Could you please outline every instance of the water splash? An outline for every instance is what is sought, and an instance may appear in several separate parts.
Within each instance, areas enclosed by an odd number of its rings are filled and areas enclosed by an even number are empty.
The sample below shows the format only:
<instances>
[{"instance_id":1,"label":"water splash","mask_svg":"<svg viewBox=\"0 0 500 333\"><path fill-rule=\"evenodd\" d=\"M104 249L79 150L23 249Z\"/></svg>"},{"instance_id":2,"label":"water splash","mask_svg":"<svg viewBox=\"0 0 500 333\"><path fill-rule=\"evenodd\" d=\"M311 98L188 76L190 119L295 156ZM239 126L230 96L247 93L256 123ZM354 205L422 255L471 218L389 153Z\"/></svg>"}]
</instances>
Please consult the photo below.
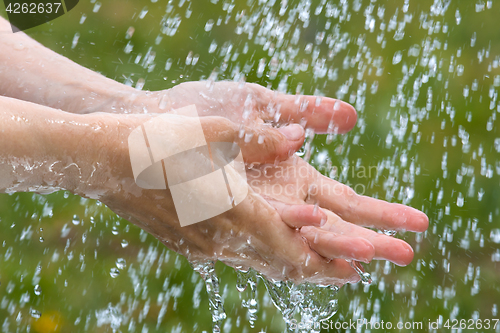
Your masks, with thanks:
<instances>
[{"instance_id":1,"label":"water splash","mask_svg":"<svg viewBox=\"0 0 500 333\"><path fill-rule=\"evenodd\" d=\"M254 270L250 269L247 271L238 271L237 276L237 288L240 292L244 291L247 284L253 289L250 298L250 302L255 298L254 287L256 291L257 277L262 281L268 292L274 305L281 313L285 322L289 332L295 332L296 322L309 323L312 325L302 325L305 327L301 331L319 332L322 321L330 319L337 312L338 302L336 296L339 290L338 286L327 286L317 285L310 283L303 283L297 285L290 281L273 281L268 279ZM250 321L255 320L254 318L250 317Z\"/></svg>"},{"instance_id":2,"label":"water splash","mask_svg":"<svg viewBox=\"0 0 500 333\"><path fill-rule=\"evenodd\" d=\"M357 261L352 260L350 261L349 261L352 268L354 269L361 279L361 282L366 285L368 285L372 283L372 281L370 273L364 271L364 270L361 264Z\"/></svg>"},{"instance_id":3,"label":"water splash","mask_svg":"<svg viewBox=\"0 0 500 333\"><path fill-rule=\"evenodd\" d=\"M271 297L274 304L281 313L286 324L288 332L294 332L298 320L294 317L299 316L300 323L303 323L304 331L319 332L321 321L327 320L333 316L337 311L338 305L338 301L335 297L339 289L337 286L327 286L317 285L310 283L304 283L297 285L289 281L270 281L261 275L259 275Z\"/></svg>"},{"instance_id":4,"label":"water splash","mask_svg":"<svg viewBox=\"0 0 500 333\"><path fill-rule=\"evenodd\" d=\"M255 322L257 319L258 304L257 299L257 282L258 284L257 276L257 272L252 269L247 270L249 271L238 270L236 271L237 275L237 281L236 286L237 290L241 293L245 291L248 285L250 289L250 295L248 299L242 301L243 307L247 308L249 315L249 323L251 328L255 328Z\"/></svg>"},{"instance_id":5,"label":"water splash","mask_svg":"<svg viewBox=\"0 0 500 333\"><path fill-rule=\"evenodd\" d=\"M209 309L212 315L213 328L213 332L217 333L221 332L221 327L222 321L226 318L226 314L224 309L219 287L219 281L215 271L215 264L211 261L206 262L195 262L191 263L193 270L199 273L205 282L205 284L209 300Z\"/></svg>"}]
</instances>

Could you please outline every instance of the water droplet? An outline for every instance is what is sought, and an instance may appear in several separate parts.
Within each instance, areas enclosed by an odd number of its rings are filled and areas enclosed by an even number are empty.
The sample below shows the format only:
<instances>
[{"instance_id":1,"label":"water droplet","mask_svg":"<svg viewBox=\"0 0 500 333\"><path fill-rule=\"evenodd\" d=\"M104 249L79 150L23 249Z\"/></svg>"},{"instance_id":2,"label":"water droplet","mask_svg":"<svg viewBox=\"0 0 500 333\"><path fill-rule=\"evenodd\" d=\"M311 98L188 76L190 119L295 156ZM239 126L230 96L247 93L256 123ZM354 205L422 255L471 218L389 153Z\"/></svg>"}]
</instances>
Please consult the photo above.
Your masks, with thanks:
<instances>
[{"instance_id":1,"label":"water droplet","mask_svg":"<svg viewBox=\"0 0 500 333\"><path fill-rule=\"evenodd\" d=\"M41 316L42 315L40 311L34 309L30 309L30 316L34 318L39 319Z\"/></svg>"},{"instance_id":2,"label":"water droplet","mask_svg":"<svg viewBox=\"0 0 500 333\"><path fill-rule=\"evenodd\" d=\"M193 57L193 53L191 50L188 54L188 56L186 57L185 64L187 65L191 65L192 63Z\"/></svg>"},{"instance_id":3,"label":"water droplet","mask_svg":"<svg viewBox=\"0 0 500 333\"><path fill-rule=\"evenodd\" d=\"M100 3L102 2L96 2L93 8L93 12L96 13L100 10L102 4Z\"/></svg>"},{"instance_id":4,"label":"water droplet","mask_svg":"<svg viewBox=\"0 0 500 333\"><path fill-rule=\"evenodd\" d=\"M394 54L392 62L394 65L400 63L402 59L402 55L401 51L396 51Z\"/></svg>"},{"instance_id":5,"label":"water droplet","mask_svg":"<svg viewBox=\"0 0 500 333\"><path fill-rule=\"evenodd\" d=\"M76 32L74 36L72 41L72 45L71 48L74 49L77 45L80 37L80 33Z\"/></svg>"},{"instance_id":6,"label":"water droplet","mask_svg":"<svg viewBox=\"0 0 500 333\"><path fill-rule=\"evenodd\" d=\"M35 284L34 291L35 295L40 296L42 291L42 290L39 284L37 284L36 286Z\"/></svg>"},{"instance_id":7,"label":"water droplet","mask_svg":"<svg viewBox=\"0 0 500 333\"><path fill-rule=\"evenodd\" d=\"M143 19L146 15L148 12L148 8L146 5L141 11L139 14L139 19Z\"/></svg>"},{"instance_id":8,"label":"water droplet","mask_svg":"<svg viewBox=\"0 0 500 333\"><path fill-rule=\"evenodd\" d=\"M170 70L170 69L172 65L172 59L169 58L166 62L165 65L165 69L166 71Z\"/></svg>"},{"instance_id":9,"label":"water droplet","mask_svg":"<svg viewBox=\"0 0 500 333\"><path fill-rule=\"evenodd\" d=\"M125 45L124 49L124 53L126 54L130 54L133 49L134 46L133 45L130 41Z\"/></svg>"},{"instance_id":10,"label":"water droplet","mask_svg":"<svg viewBox=\"0 0 500 333\"><path fill-rule=\"evenodd\" d=\"M458 207L463 207L464 203L464 197L462 193L460 192L459 192L457 197L457 201L456 203Z\"/></svg>"},{"instance_id":11,"label":"water droplet","mask_svg":"<svg viewBox=\"0 0 500 333\"><path fill-rule=\"evenodd\" d=\"M485 5L484 1L481 0L475 4L475 10L476 12L480 12L485 10Z\"/></svg>"},{"instance_id":12,"label":"water droplet","mask_svg":"<svg viewBox=\"0 0 500 333\"><path fill-rule=\"evenodd\" d=\"M214 53L217 48L217 42L216 44L215 40L213 40L210 45L209 48L208 52L210 53Z\"/></svg>"},{"instance_id":13,"label":"water droplet","mask_svg":"<svg viewBox=\"0 0 500 333\"><path fill-rule=\"evenodd\" d=\"M137 82L135 88L135 89L140 90L142 90L145 84L145 80L144 78L140 78Z\"/></svg>"},{"instance_id":14,"label":"water droplet","mask_svg":"<svg viewBox=\"0 0 500 333\"><path fill-rule=\"evenodd\" d=\"M117 268L121 270L125 268L126 264L126 260L123 258L119 258L116 260L116 264Z\"/></svg>"},{"instance_id":15,"label":"water droplet","mask_svg":"<svg viewBox=\"0 0 500 333\"><path fill-rule=\"evenodd\" d=\"M209 19L206 24L204 30L207 31L207 32L212 30L214 24L214 20L213 19Z\"/></svg>"},{"instance_id":16,"label":"water droplet","mask_svg":"<svg viewBox=\"0 0 500 333\"><path fill-rule=\"evenodd\" d=\"M383 230L383 233L388 236L393 236L397 234L397 231L393 230Z\"/></svg>"},{"instance_id":17,"label":"water droplet","mask_svg":"<svg viewBox=\"0 0 500 333\"><path fill-rule=\"evenodd\" d=\"M455 13L456 23L458 25L460 24L461 20L461 16L458 8Z\"/></svg>"},{"instance_id":18,"label":"water droplet","mask_svg":"<svg viewBox=\"0 0 500 333\"><path fill-rule=\"evenodd\" d=\"M123 239L121 242L121 244L122 248L126 248L128 245L129 244L127 240Z\"/></svg>"},{"instance_id":19,"label":"water droplet","mask_svg":"<svg viewBox=\"0 0 500 333\"><path fill-rule=\"evenodd\" d=\"M132 26L131 26L127 29L125 37L127 39L131 39L135 31L135 28Z\"/></svg>"},{"instance_id":20,"label":"water droplet","mask_svg":"<svg viewBox=\"0 0 500 333\"><path fill-rule=\"evenodd\" d=\"M86 14L82 14L81 18L80 19L79 24L83 24L85 21L87 17L87 16Z\"/></svg>"},{"instance_id":21,"label":"water droplet","mask_svg":"<svg viewBox=\"0 0 500 333\"><path fill-rule=\"evenodd\" d=\"M366 285L368 285L372 283L372 281L371 277L369 273L363 271L361 263L353 260L350 262L351 267L356 271L361 279L361 282Z\"/></svg>"},{"instance_id":22,"label":"water droplet","mask_svg":"<svg viewBox=\"0 0 500 333\"><path fill-rule=\"evenodd\" d=\"M115 268L111 268L110 271L110 275L112 278L116 278L120 273L119 269Z\"/></svg>"}]
</instances>

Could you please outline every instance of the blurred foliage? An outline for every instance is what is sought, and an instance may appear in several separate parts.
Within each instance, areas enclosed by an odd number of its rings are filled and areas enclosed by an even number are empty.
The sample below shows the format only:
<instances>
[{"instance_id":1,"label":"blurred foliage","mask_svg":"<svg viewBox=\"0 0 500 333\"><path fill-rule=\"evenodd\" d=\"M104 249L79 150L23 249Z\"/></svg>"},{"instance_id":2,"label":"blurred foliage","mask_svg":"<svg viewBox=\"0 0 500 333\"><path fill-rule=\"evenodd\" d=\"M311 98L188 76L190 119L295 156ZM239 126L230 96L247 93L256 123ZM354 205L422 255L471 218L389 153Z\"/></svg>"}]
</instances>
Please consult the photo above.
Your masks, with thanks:
<instances>
[{"instance_id":1,"label":"blurred foliage","mask_svg":"<svg viewBox=\"0 0 500 333\"><path fill-rule=\"evenodd\" d=\"M354 187L359 193L420 208L430 216L430 229L422 234L399 233L416 249L414 262L404 269L381 261L366 266L375 280L371 286L349 285L342 288L339 294L339 310L332 320L419 321L425 322L452 319L499 319L500 275L500 183L500 147L498 89L500 85L500 30L497 23L500 7L495 1L367 0L313 1L307 16L307 1L149 0L112 0L101 2L82 0L72 11L58 19L27 31L35 40L80 64L118 81L134 85L143 78L148 90L167 89L183 81L211 78L252 81L281 91L338 97L355 105L359 113L358 126L345 136L315 136L311 160L321 171ZM25 194L0 195L0 323L2 332L30 331L37 332L197 332L212 330L203 281L192 271L185 259L165 249L160 243L136 227L119 218L99 203L61 192L45 196ZM218 263L227 317L223 332L283 332L283 322L260 282L258 319L254 330L248 325L246 309L240 304L248 294L235 291L235 273ZM357 171L377 165L377 175L359 176ZM36 284L42 289L40 295L35 294ZM109 272L120 267L118 275Z\"/></svg>"}]
</instances>

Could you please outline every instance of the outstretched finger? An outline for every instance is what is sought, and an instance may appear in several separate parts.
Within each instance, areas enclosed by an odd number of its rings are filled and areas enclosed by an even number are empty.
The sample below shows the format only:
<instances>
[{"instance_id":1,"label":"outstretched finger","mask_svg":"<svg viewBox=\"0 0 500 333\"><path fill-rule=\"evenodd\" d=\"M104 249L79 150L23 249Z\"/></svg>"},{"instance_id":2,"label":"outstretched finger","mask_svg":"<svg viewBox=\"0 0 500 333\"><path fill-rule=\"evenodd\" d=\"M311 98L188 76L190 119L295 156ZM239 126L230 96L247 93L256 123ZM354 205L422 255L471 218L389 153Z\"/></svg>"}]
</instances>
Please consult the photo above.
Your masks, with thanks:
<instances>
[{"instance_id":1,"label":"outstretched finger","mask_svg":"<svg viewBox=\"0 0 500 333\"><path fill-rule=\"evenodd\" d=\"M331 232L335 234L340 234L346 236L359 237L364 239L373 245L375 251L372 259L383 260L388 260L400 266L406 266L413 260L414 254L413 250L409 244L402 240L383 234L378 233L374 231L345 221L340 218L331 212L325 211L328 217L328 221L321 229L327 232Z\"/></svg>"},{"instance_id":2,"label":"outstretched finger","mask_svg":"<svg viewBox=\"0 0 500 333\"><path fill-rule=\"evenodd\" d=\"M323 97L307 95L291 95L275 92L258 85L252 85L252 89L256 90L260 95L260 106L264 120L274 120L280 123L288 123L290 122L301 123L305 122L305 127L313 129L317 133L337 133L341 134L350 131L356 123L357 119L357 114L353 106L343 101L327 97Z\"/></svg>"},{"instance_id":3,"label":"outstretched finger","mask_svg":"<svg viewBox=\"0 0 500 333\"><path fill-rule=\"evenodd\" d=\"M300 228L304 226L315 226L319 227L323 226L326 222L327 218L325 213L318 206L312 205L291 205L287 204L274 200L268 200L269 203L276 209L282 220L284 222L289 226L293 228Z\"/></svg>"},{"instance_id":4,"label":"outstretched finger","mask_svg":"<svg viewBox=\"0 0 500 333\"><path fill-rule=\"evenodd\" d=\"M422 232L427 229L429 222L428 217L422 212L411 207L400 204L391 203L373 198L356 194L354 190L347 186L324 176L321 176L316 179L314 186L310 189L310 200L316 202L321 206L333 212L342 218L343 220L363 226L386 230L405 230L417 232Z\"/></svg>"},{"instance_id":5,"label":"outstretched finger","mask_svg":"<svg viewBox=\"0 0 500 333\"><path fill-rule=\"evenodd\" d=\"M375 257L375 247L367 240L361 237L355 237L337 234L326 230L309 226L301 227L300 233L308 242L311 248L323 257L331 259L337 258L349 260L354 260L368 263Z\"/></svg>"}]
</instances>

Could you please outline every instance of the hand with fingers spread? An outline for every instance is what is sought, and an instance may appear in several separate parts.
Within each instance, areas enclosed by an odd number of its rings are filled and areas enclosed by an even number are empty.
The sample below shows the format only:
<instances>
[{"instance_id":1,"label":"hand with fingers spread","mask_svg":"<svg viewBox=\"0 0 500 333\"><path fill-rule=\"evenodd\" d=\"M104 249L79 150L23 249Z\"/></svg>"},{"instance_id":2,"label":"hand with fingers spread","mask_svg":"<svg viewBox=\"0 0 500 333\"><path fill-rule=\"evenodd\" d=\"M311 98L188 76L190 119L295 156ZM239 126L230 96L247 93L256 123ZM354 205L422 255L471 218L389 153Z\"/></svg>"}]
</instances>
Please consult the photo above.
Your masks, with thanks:
<instances>
[{"instance_id":1,"label":"hand with fingers spread","mask_svg":"<svg viewBox=\"0 0 500 333\"><path fill-rule=\"evenodd\" d=\"M420 211L404 205L388 203L384 201L358 195L349 187L322 175L310 165L298 157L295 156L287 160L273 165L260 165L249 169L247 173L248 181L253 190L265 198L277 211L285 223L291 227L298 229L309 245L318 255L328 259L339 258L360 261L367 263L374 259L385 259L401 266L409 264L413 257L412 248L405 241L365 228L370 227L382 230L404 230L418 232L426 231L428 224L427 216Z\"/></svg>"}]
</instances>

